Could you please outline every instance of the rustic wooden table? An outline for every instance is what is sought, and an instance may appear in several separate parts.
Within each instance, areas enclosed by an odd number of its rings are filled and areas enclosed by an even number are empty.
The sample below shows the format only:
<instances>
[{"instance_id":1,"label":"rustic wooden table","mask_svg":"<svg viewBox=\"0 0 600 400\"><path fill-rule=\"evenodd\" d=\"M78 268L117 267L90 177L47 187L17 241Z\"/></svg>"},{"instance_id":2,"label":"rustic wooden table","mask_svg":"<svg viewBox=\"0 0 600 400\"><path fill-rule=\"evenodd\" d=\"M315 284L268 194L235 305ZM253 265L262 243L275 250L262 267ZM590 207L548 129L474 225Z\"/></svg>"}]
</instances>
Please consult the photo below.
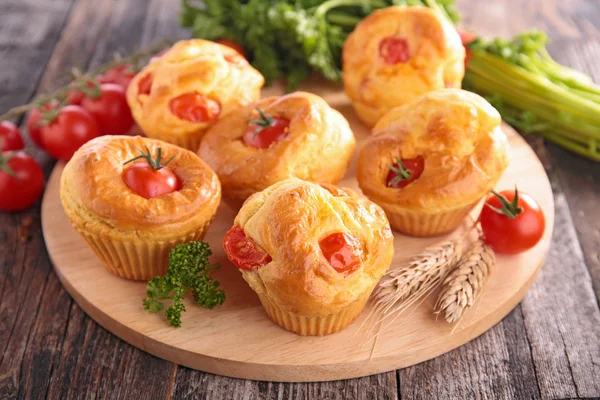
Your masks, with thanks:
<instances>
[{"instance_id":1,"label":"rustic wooden table","mask_svg":"<svg viewBox=\"0 0 600 400\"><path fill-rule=\"evenodd\" d=\"M187 369L154 357L125 343L88 318L64 290L52 269L41 234L39 204L26 212L14 214L0 213L0 398L122 398L126 399L207 398L305 398L328 399L355 398L369 399L428 398L600 398L600 230L600 165L577 157L533 136L528 139L545 165L555 193L556 221L551 252L536 283L520 305L496 326L477 339L441 357L398 371L357 379L324 383L273 383L238 380ZM178 27L178 0L1 0L0 5L0 112L28 101L34 96L57 87L72 67L92 68L110 59L115 51L127 52L163 38L183 38L188 35ZM510 35L534 26L545 30L553 40L549 51L558 61L585 71L600 82L600 0L458 0L464 25L484 35ZM48 174L54 164L42 153L35 153Z\"/></svg>"}]
</instances>

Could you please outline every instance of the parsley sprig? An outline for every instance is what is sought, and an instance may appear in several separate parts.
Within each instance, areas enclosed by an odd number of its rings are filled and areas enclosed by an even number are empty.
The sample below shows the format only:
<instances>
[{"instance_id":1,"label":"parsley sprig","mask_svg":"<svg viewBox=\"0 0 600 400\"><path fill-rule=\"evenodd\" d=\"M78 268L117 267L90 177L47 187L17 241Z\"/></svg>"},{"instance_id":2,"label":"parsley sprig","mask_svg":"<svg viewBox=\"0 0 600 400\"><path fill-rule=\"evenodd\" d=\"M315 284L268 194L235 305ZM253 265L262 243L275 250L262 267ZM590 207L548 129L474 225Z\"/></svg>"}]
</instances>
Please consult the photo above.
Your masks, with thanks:
<instances>
[{"instance_id":1,"label":"parsley sprig","mask_svg":"<svg viewBox=\"0 0 600 400\"><path fill-rule=\"evenodd\" d=\"M166 309L165 314L170 326L181 327L181 313L187 311L182 299L191 290L195 302L204 307L211 309L217 305L221 305L225 299L225 294L222 289L218 289L219 283L210 276L210 272L215 269L218 265L211 265L208 258L212 253L208 244L204 242L191 242L179 245L170 252L167 272L164 276L151 279L147 285L146 297L143 301L143 306L148 312L155 313L162 311L165 306L165 301L171 301L171 305Z\"/></svg>"}]
</instances>

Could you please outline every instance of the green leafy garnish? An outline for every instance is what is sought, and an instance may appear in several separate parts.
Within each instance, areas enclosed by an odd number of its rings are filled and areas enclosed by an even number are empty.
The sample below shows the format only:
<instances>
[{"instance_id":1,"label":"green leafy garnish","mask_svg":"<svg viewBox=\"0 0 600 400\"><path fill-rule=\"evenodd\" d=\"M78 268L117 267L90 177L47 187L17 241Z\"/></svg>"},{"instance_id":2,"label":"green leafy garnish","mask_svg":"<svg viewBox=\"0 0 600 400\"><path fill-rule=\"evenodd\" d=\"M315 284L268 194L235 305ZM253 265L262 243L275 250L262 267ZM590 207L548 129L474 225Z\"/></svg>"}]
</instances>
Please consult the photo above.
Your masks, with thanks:
<instances>
[{"instance_id":1,"label":"green leafy garnish","mask_svg":"<svg viewBox=\"0 0 600 400\"><path fill-rule=\"evenodd\" d=\"M211 309L215 306L223 303L226 295L222 289L218 289L219 282L210 277L210 272L218 266L209 264L209 257L212 253L208 244L204 242L191 242L176 246L170 253L167 273L161 277L157 276L149 281L147 286L146 297L143 301L144 308L151 313L161 312L165 306L165 301L171 301L171 305L166 309L165 314L170 325L176 327L181 327L181 313L187 311L182 299L188 292L192 290L194 301L204 307Z\"/></svg>"},{"instance_id":2,"label":"green leafy garnish","mask_svg":"<svg viewBox=\"0 0 600 400\"><path fill-rule=\"evenodd\" d=\"M548 53L546 46L549 38L541 31L530 31L516 36L510 40L499 39L487 40L478 38L468 44L471 54L463 84L465 88L483 95L500 113L505 120L525 134L532 133L539 133L545 138L583 156L600 161L600 86L594 84L590 77L580 72L561 65L554 61Z\"/></svg>"},{"instance_id":3,"label":"green leafy garnish","mask_svg":"<svg viewBox=\"0 0 600 400\"><path fill-rule=\"evenodd\" d=\"M431 7L441 12L453 21L457 20L458 14L454 8L454 0L244 0L206 0L202 1L182 0L181 24L192 29L192 36L209 40L224 39L234 40L243 46L253 66L263 74L268 85L276 79L283 78L287 79L288 91L294 90L302 80L314 70L333 82L341 80L341 51L346 37L360 20L375 10L393 5L417 5Z\"/></svg>"},{"instance_id":4,"label":"green leafy garnish","mask_svg":"<svg viewBox=\"0 0 600 400\"><path fill-rule=\"evenodd\" d=\"M407 169L405 165L400 158L396 158L396 164L390 166L390 170L395 174L394 178L388 182L388 186L393 186L405 180L410 180L412 176L411 170Z\"/></svg>"}]
</instances>

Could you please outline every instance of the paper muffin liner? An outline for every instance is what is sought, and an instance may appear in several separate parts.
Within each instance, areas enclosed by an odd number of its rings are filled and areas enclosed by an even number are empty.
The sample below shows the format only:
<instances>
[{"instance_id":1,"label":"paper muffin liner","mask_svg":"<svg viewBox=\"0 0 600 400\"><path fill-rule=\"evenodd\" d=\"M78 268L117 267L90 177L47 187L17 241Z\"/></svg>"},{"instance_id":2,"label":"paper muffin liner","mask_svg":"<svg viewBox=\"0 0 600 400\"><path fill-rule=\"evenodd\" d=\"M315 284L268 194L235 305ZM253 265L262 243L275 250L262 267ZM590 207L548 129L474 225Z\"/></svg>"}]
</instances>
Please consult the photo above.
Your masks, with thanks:
<instances>
[{"instance_id":1,"label":"paper muffin liner","mask_svg":"<svg viewBox=\"0 0 600 400\"><path fill-rule=\"evenodd\" d=\"M211 222L210 220L199 229L178 239L169 241L157 241L145 240L138 238L131 240L122 237L112 238L107 235L99 235L76 226L76 229L96 255L111 273L123 278L135 280L148 280L166 273L168 265L168 255L175 246L192 241L202 240Z\"/></svg>"},{"instance_id":2,"label":"paper muffin liner","mask_svg":"<svg viewBox=\"0 0 600 400\"><path fill-rule=\"evenodd\" d=\"M257 293L264 308L273 321L283 328L301 335L318 336L331 334L343 329L352 323L363 310L369 298L373 288L363 294L355 301L347 306L337 313L326 316L309 316L299 315L288 311L282 308L274 302L266 295Z\"/></svg>"},{"instance_id":3,"label":"paper muffin liner","mask_svg":"<svg viewBox=\"0 0 600 400\"><path fill-rule=\"evenodd\" d=\"M391 211L384 207L382 207L386 213L392 228L397 231L406 235L423 237L428 236L435 236L445 234L453 231L459 227L470 212L477 203L477 202L468 206L446 212L433 214L428 214L410 211L405 212Z\"/></svg>"}]
</instances>

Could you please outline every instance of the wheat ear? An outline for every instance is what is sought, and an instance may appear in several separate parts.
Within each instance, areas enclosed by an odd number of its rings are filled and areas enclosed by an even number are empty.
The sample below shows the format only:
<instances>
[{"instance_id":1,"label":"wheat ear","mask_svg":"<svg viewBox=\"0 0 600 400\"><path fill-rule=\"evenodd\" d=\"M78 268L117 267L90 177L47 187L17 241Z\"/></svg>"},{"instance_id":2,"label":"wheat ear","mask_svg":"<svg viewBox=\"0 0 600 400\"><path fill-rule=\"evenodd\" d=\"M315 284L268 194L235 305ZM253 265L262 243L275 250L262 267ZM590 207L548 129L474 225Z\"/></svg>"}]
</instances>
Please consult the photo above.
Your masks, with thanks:
<instances>
[{"instance_id":1,"label":"wheat ear","mask_svg":"<svg viewBox=\"0 0 600 400\"><path fill-rule=\"evenodd\" d=\"M374 304L368 316L363 323L363 327L369 320L372 324L369 335L376 326L391 318L384 328L380 328L376 336L394 322L395 318L412 305L423 299L440 284L448 273L456 264L462 255L464 236L443 242L437 246L429 248L411 259L410 263L403 268L390 270L383 276L373 294Z\"/></svg>"},{"instance_id":2,"label":"wheat ear","mask_svg":"<svg viewBox=\"0 0 600 400\"><path fill-rule=\"evenodd\" d=\"M492 271L495 261L495 255L492 249L487 246L480 235L479 239L474 242L459 262L456 268L444 279L441 291L435 306L435 314L443 313L447 322L452 323L459 322L481 295Z\"/></svg>"}]
</instances>

